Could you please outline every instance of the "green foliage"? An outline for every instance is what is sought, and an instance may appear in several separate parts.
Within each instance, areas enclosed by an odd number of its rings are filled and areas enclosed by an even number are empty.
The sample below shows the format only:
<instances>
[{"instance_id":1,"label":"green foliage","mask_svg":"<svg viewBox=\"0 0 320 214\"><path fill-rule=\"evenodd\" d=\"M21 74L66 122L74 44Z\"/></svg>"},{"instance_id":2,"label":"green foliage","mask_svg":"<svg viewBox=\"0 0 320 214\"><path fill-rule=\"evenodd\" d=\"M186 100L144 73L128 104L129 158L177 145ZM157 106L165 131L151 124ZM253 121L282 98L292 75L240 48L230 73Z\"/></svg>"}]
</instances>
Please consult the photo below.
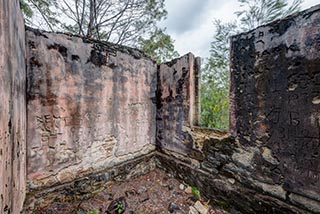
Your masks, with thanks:
<instances>
[{"instance_id":1,"label":"green foliage","mask_svg":"<svg viewBox=\"0 0 320 214\"><path fill-rule=\"evenodd\" d=\"M95 209L87 211L87 214L99 214L99 211Z\"/></svg>"},{"instance_id":2,"label":"green foliage","mask_svg":"<svg viewBox=\"0 0 320 214\"><path fill-rule=\"evenodd\" d=\"M33 16L33 12L31 7L23 0L20 0L20 6L24 14L27 18L31 18Z\"/></svg>"},{"instance_id":3,"label":"green foliage","mask_svg":"<svg viewBox=\"0 0 320 214\"><path fill-rule=\"evenodd\" d=\"M240 10L235 13L239 17L240 23L235 21L227 23L222 23L218 19L214 23L217 30L211 43L210 56L206 61L206 63L202 72L201 105L201 125L203 126L221 129L228 129L229 123L229 37L236 34L270 22L278 18L281 18L295 12L299 11L302 0L294 0L290 5L287 0L238 0L240 3Z\"/></svg>"},{"instance_id":4,"label":"green foliage","mask_svg":"<svg viewBox=\"0 0 320 214\"><path fill-rule=\"evenodd\" d=\"M166 17L167 13L164 6L164 0L119 0L115 1L111 0L20 0L22 8L29 25L47 30L56 31L63 31L93 39L103 40L119 44L136 45L140 37L154 31L156 27L157 22Z\"/></svg>"},{"instance_id":5,"label":"green foliage","mask_svg":"<svg viewBox=\"0 0 320 214\"><path fill-rule=\"evenodd\" d=\"M287 0L275 0L269 1L271 0L237 0L241 3L240 6L244 10L237 11L235 14L240 18L241 26L242 30L246 31L254 28L261 25L268 23L277 19L282 18L300 10L300 6L303 0L294 0L290 6Z\"/></svg>"},{"instance_id":6,"label":"green foliage","mask_svg":"<svg viewBox=\"0 0 320 214\"><path fill-rule=\"evenodd\" d=\"M120 202L118 202L116 208L117 209L115 209L117 214L122 214L123 210L124 212L123 208L123 204Z\"/></svg>"},{"instance_id":7,"label":"green foliage","mask_svg":"<svg viewBox=\"0 0 320 214\"><path fill-rule=\"evenodd\" d=\"M54 27L58 25L60 23L58 19L57 18L57 14L54 9L57 5L57 4L56 0L19 0L20 2L20 6L24 14L26 19L26 24L31 25L34 23L39 29L39 27L48 28L53 31Z\"/></svg>"},{"instance_id":8,"label":"green foliage","mask_svg":"<svg viewBox=\"0 0 320 214\"><path fill-rule=\"evenodd\" d=\"M201 117L201 124L208 127L222 129L228 129L229 125L229 82L229 71L228 73L229 66L228 51L229 53L228 39L234 32L235 34L236 24L234 23L229 23L223 24L216 19L215 24L217 28L217 33L214 40L211 44L210 55L206 62L205 67L202 72L201 100L201 106L202 110Z\"/></svg>"},{"instance_id":9,"label":"green foliage","mask_svg":"<svg viewBox=\"0 0 320 214\"><path fill-rule=\"evenodd\" d=\"M200 198L200 192L196 186L192 186L191 189L193 195L196 200L199 200Z\"/></svg>"},{"instance_id":10,"label":"green foliage","mask_svg":"<svg viewBox=\"0 0 320 214\"><path fill-rule=\"evenodd\" d=\"M53 31L62 31L89 38L107 41L119 44L123 44L138 47L142 49L148 54L153 57L159 62L167 61L180 55L175 51L172 38L165 32L165 29L158 29L156 26L157 22L165 18L167 14L164 4L164 0L121 0L119 1L105 0L20 0L20 4L25 16L27 24L35 27Z\"/></svg>"},{"instance_id":11,"label":"green foliage","mask_svg":"<svg viewBox=\"0 0 320 214\"><path fill-rule=\"evenodd\" d=\"M179 56L179 53L175 50L174 46L174 42L171 37L171 36L165 33L165 29L158 29L158 27L155 31L151 32L150 37L147 39L140 37L139 42L139 48L147 54L154 58L157 62L157 63L161 63L167 61L169 61Z\"/></svg>"}]
</instances>

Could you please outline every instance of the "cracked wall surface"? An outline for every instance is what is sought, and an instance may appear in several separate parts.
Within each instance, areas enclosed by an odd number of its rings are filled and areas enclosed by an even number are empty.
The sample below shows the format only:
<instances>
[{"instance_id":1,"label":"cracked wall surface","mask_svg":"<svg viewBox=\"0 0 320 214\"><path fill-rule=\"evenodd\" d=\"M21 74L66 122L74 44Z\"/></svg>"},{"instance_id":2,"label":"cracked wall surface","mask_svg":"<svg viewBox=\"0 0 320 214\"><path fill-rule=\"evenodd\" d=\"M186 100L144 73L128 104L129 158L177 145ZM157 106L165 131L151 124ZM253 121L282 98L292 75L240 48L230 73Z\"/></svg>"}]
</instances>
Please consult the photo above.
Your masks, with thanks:
<instances>
[{"instance_id":1,"label":"cracked wall surface","mask_svg":"<svg viewBox=\"0 0 320 214\"><path fill-rule=\"evenodd\" d=\"M97 173L128 160L147 154L155 150L155 122L156 106L154 102L156 86L156 67L155 63L138 50L101 42L89 41L82 38L59 34L47 33L30 29L26 31L27 43L27 74L28 86L27 90L28 106L28 190L32 191L52 187L92 174Z\"/></svg>"},{"instance_id":2,"label":"cracked wall surface","mask_svg":"<svg viewBox=\"0 0 320 214\"><path fill-rule=\"evenodd\" d=\"M26 85L25 68L25 39L24 22L22 14L19 8L19 0L0 1L0 92L0 180L0 213L20 213L25 196L26 168L26 160L25 156L26 152L26 102L25 89Z\"/></svg>"}]
</instances>

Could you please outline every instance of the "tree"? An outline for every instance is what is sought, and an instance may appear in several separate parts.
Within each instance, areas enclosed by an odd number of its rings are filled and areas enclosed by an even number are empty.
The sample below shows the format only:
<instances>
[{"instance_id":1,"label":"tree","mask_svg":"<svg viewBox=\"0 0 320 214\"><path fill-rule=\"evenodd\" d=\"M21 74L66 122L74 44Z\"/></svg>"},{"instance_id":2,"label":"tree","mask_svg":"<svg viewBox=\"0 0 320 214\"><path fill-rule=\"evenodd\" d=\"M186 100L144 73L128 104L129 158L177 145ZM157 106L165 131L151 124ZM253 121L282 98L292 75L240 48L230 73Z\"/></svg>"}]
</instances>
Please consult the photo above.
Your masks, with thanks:
<instances>
[{"instance_id":1,"label":"tree","mask_svg":"<svg viewBox=\"0 0 320 214\"><path fill-rule=\"evenodd\" d=\"M29 19L33 16L33 12L31 8L24 0L20 0L20 6L22 10L25 15L26 18Z\"/></svg>"},{"instance_id":2,"label":"tree","mask_svg":"<svg viewBox=\"0 0 320 214\"><path fill-rule=\"evenodd\" d=\"M107 41L119 44L124 44L138 47L154 58L158 62L162 62L180 56L174 47L172 38L162 29L156 27L157 22L166 17L167 13L164 7L164 0L20 0L20 4L27 20L27 24L37 26L54 31L65 31L73 34L95 39Z\"/></svg>"},{"instance_id":3,"label":"tree","mask_svg":"<svg viewBox=\"0 0 320 214\"><path fill-rule=\"evenodd\" d=\"M169 61L179 56L179 53L175 50L174 46L174 42L171 37L171 36L165 33L165 29L160 29L158 28L154 30L156 31L151 32L150 37L147 39L140 37L139 42L139 48L146 53L155 59L157 63L161 63L167 61Z\"/></svg>"},{"instance_id":4,"label":"tree","mask_svg":"<svg viewBox=\"0 0 320 214\"><path fill-rule=\"evenodd\" d=\"M37 22L44 20L48 28L53 31L64 31L89 38L107 41L119 44L125 44L136 45L140 37L154 30L157 22L166 17L167 12L164 8L164 0L20 0L25 13L29 18L30 22L37 25ZM33 18L32 13L30 13L30 9L39 13L42 17Z\"/></svg>"},{"instance_id":5,"label":"tree","mask_svg":"<svg viewBox=\"0 0 320 214\"><path fill-rule=\"evenodd\" d=\"M229 52L228 41L230 36L236 33L236 23L232 22L223 24L219 20L215 20L215 24L217 32L212 43L211 42L210 57L206 61L205 66L202 72L201 99L201 123L203 126L222 129L228 129L229 122L228 118L229 112L228 92L229 88L229 74L228 70L229 62L227 57Z\"/></svg>"},{"instance_id":6,"label":"tree","mask_svg":"<svg viewBox=\"0 0 320 214\"><path fill-rule=\"evenodd\" d=\"M238 33L252 29L256 27L286 16L292 13L299 11L302 0L294 0L290 5L287 0L238 0L240 4L240 10L234 13L239 17L240 22L235 21L228 23L223 23L217 19L214 24L217 30L212 41L210 51L210 55L206 62L202 77L201 102L201 107L202 111L201 116L201 125L221 129L228 129L229 121L229 37Z\"/></svg>"},{"instance_id":7,"label":"tree","mask_svg":"<svg viewBox=\"0 0 320 214\"><path fill-rule=\"evenodd\" d=\"M52 10L53 7L57 6L56 0L20 0L20 5L23 12L25 16L26 23L29 25L33 25L39 27L48 28L52 31L54 31L54 27L55 27L60 23L59 20L55 17L57 17L57 13Z\"/></svg>"},{"instance_id":8,"label":"tree","mask_svg":"<svg viewBox=\"0 0 320 214\"><path fill-rule=\"evenodd\" d=\"M235 13L240 19L241 27L243 31L247 31L251 29L255 28L259 26L273 21L277 19L285 17L291 14L300 10L300 6L303 0L294 0L290 6L287 0L238 0L240 3L240 7L244 9L239 11Z\"/></svg>"}]
</instances>

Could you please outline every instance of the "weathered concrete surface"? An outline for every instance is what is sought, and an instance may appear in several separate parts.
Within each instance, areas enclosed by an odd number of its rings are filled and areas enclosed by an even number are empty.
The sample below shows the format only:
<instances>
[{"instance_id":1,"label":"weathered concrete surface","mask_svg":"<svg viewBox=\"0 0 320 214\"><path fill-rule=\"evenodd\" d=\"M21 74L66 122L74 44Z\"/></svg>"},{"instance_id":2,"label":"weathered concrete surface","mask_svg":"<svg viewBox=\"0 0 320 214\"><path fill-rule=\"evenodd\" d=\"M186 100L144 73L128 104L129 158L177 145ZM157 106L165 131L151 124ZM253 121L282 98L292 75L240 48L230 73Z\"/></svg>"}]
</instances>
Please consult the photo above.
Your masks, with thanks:
<instances>
[{"instance_id":1,"label":"weathered concrete surface","mask_svg":"<svg viewBox=\"0 0 320 214\"><path fill-rule=\"evenodd\" d=\"M25 196L26 170L25 164L26 164L25 152L26 144L26 106L25 87L26 83L25 70L25 45L24 22L22 14L19 8L19 0L14 0L6 1L4 0L0 2L0 93L0 213L20 213Z\"/></svg>"},{"instance_id":2,"label":"weathered concrete surface","mask_svg":"<svg viewBox=\"0 0 320 214\"><path fill-rule=\"evenodd\" d=\"M232 96L234 105L231 114L234 118L233 131L237 136L241 145L245 146L247 151L254 150L250 163L251 167L251 177L265 184L282 187L286 200L311 211L320 212L320 96L320 6L316 6L296 16L292 16L265 26L260 27L255 30L232 38L231 67Z\"/></svg>"},{"instance_id":3,"label":"weathered concrete surface","mask_svg":"<svg viewBox=\"0 0 320 214\"><path fill-rule=\"evenodd\" d=\"M179 153L184 154L192 153L193 149L193 141L189 131L193 125L198 125L199 121L200 101L199 91L200 67L200 58L196 58L190 53L180 58L167 63L162 64L158 66L158 78L157 101L157 143L158 149L166 149L179 152Z\"/></svg>"},{"instance_id":4,"label":"weathered concrete surface","mask_svg":"<svg viewBox=\"0 0 320 214\"><path fill-rule=\"evenodd\" d=\"M107 43L100 43L62 34L54 34L41 32L34 30L27 30L27 37L28 48L27 53L28 62L27 71L28 87L27 91L28 101L28 185L29 191L48 188L108 169L113 166L151 152L155 149L155 124L156 106L154 102L156 86L156 65L140 51Z\"/></svg>"}]
</instances>

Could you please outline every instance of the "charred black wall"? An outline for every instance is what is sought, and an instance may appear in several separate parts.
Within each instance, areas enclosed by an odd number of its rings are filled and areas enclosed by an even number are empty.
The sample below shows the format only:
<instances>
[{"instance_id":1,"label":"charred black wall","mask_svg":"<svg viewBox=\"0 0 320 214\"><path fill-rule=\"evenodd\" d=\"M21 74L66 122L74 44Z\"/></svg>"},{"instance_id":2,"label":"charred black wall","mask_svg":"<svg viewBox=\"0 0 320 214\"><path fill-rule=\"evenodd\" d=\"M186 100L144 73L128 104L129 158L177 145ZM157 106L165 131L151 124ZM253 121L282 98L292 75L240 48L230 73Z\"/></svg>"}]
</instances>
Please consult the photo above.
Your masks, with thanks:
<instances>
[{"instance_id":1,"label":"charred black wall","mask_svg":"<svg viewBox=\"0 0 320 214\"><path fill-rule=\"evenodd\" d=\"M194 150L193 140L190 134L190 127L199 123L200 117L199 113L200 109L199 83L200 73L200 58L196 58L193 54L190 53L186 55L167 63L162 64L158 66L158 78L157 101L157 137L156 142L159 150L166 149L182 154L192 154Z\"/></svg>"},{"instance_id":2,"label":"charred black wall","mask_svg":"<svg viewBox=\"0 0 320 214\"><path fill-rule=\"evenodd\" d=\"M254 170L251 172L255 178L266 183L281 186L286 193L287 200L305 207L312 200L319 210L320 197L320 7L317 6L298 15L288 17L246 33L235 36L231 39L231 81L232 85L231 92L232 101L231 118L232 131L238 138L241 145L247 148L254 147L259 150L253 157Z\"/></svg>"},{"instance_id":3,"label":"charred black wall","mask_svg":"<svg viewBox=\"0 0 320 214\"><path fill-rule=\"evenodd\" d=\"M231 38L231 46L230 133L226 133L208 129L194 127L186 116L195 111L193 105L188 105L189 99L196 90L185 90L192 88L193 81L185 81L181 90L177 90L180 82L186 80L182 75L189 70L181 68L182 63L178 61L159 68L158 89L157 130L157 139L158 145L161 149L158 157L158 166L164 169L190 184L198 187L202 194L214 203L242 213L320 213L320 72L320 5L308 10L258 28L249 32L238 35Z\"/></svg>"}]
</instances>

